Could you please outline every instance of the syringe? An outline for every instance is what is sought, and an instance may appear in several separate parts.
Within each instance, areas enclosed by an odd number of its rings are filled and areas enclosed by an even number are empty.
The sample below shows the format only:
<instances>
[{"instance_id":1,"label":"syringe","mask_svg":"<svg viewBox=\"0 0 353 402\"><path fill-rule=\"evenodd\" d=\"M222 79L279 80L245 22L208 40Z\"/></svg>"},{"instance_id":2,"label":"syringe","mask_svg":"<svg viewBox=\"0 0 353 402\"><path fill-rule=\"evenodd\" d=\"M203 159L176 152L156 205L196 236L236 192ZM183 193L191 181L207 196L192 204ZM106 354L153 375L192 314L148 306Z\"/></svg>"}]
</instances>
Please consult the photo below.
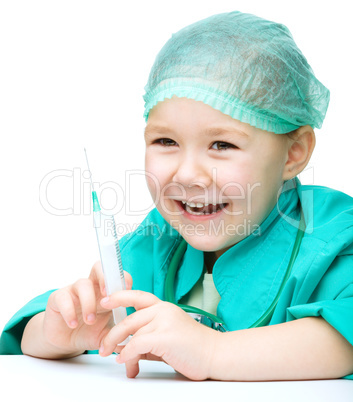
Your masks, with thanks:
<instances>
[{"instance_id":1,"label":"syringe","mask_svg":"<svg viewBox=\"0 0 353 402\"><path fill-rule=\"evenodd\" d=\"M103 271L105 284L107 295L111 295L112 293L126 289L124 274L121 258L120 250L116 232L114 217L111 215L106 215L101 213L101 209L98 200L97 194L94 190L92 176L88 162L86 149L84 149L86 157L87 165L90 176L92 189L93 211L94 225L97 237ZM117 324L124 319L127 315L125 307L120 307L113 309L114 324ZM120 344L124 344L128 341L126 340Z\"/></svg>"}]
</instances>

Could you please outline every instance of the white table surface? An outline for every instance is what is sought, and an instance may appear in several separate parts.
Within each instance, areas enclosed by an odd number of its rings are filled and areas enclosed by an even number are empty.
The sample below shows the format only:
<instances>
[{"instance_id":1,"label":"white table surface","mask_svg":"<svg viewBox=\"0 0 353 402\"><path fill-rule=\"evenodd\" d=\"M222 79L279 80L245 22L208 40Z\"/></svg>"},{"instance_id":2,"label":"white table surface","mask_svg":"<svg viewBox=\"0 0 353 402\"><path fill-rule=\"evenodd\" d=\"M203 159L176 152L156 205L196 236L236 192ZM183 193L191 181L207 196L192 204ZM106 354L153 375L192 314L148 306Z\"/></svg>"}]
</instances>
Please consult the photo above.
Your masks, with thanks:
<instances>
[{"instance_id":1,"label":"white table surface","mask_svg":"<svg viewBox=\"0 0 353 402\"><path fill-rule=\"evenodd\" d=\"M0 371L1 395L6 397L0 400L15 401L27 400L56 402L71 401L85 402L96 401L161 401L165 402L174 401L196 402L211 401L258 401L265 402L270 401L301 402L311 401L353 402L353 381L347 380L259 382L221 382L215 381L193 382L180 375L164 363L140 361L140 374L134 379L126 378L124 365L118 365L115 361L113 356L103 358L97 355L83 355L72 359L57 361L44 360L23 356L0 356Z\"/></svg>"}]
</instances>

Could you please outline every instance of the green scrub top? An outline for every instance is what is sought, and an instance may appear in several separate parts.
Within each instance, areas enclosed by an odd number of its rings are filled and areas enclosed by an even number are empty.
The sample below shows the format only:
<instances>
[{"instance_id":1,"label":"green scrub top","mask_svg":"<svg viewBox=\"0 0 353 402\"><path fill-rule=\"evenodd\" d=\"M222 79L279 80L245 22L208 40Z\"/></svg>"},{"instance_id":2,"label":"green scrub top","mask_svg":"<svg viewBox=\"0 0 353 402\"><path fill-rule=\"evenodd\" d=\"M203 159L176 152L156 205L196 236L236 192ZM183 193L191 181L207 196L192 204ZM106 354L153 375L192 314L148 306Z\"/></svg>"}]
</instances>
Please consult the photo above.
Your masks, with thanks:
<instances>
[{"instance_id":1,"label":"green scrub top","mask_svg":"<svg viewBox=\"0 0 353 402\"><path fill-rule=\"evenodd\" d=\"M302 206L306 224L306 231L296 260L289 278L281 294L269 325L277 324L311 316L321 316L346 338L353 346L353 198L343 193L321 186L303 186L297 178L286 181L277 204L257 230L225 252L216 262L213 269L213 277L216 288L221 297L216 313L231 331L248 328L265 312L277 295L287 268L295 240ZM180 235L165 221L155 208L134 232L125 236L120 242L124 269L133 276L133 288L153 293L164 300L164 283L170 260L181 239ZM24 328L31 317L45 309L51 291L32 300L13 316L5 327L0 340L0 354L21 354L20 342ZM203 252L188 246L176 277L175 292L177 302L190 291L203 273ZM353 373L343 378L353 380Z\"/></svg>"}]
</instances>

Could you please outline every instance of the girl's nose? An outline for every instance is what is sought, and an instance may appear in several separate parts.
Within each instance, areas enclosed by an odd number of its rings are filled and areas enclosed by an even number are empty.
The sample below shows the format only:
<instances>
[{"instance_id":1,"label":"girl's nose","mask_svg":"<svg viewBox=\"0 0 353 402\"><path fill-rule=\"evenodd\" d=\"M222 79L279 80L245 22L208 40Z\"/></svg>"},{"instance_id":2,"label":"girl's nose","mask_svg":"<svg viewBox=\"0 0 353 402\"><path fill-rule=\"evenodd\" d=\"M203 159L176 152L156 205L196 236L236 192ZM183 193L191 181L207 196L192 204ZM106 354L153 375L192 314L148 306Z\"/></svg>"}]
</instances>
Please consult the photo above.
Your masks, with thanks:
<instances>
[{"instance_id":1,"label":"girl's nose","mask_svg":"<svg viewBox=\"0 0 353 402\"><path fill-rule=\"evenodd\" d=\"M198 186L205 188L209 187L212 183L212 166L207 166L198 158L194 155L189 155L184 158L178 163L173 179L174 182L179 183L185 187L189 187Z\"/></svg>"}]
</instances>

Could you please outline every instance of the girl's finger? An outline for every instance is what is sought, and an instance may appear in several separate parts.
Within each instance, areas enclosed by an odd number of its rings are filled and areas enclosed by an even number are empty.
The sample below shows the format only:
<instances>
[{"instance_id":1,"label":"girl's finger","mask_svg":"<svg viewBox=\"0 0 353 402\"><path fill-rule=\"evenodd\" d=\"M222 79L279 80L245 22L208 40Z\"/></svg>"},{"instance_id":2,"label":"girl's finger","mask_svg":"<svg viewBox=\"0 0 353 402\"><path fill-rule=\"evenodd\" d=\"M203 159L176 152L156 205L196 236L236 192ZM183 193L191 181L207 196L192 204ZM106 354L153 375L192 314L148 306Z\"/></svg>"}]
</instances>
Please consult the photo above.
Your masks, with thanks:
<instances>
[{"instance_id":1,"label":"girl's finger","mask_svg":"<svg viewBox=\"0 0 353 402\"><path fill-rule=\"evenodd\" d=\"M59 313L70 328L75 328L78 323L76 311L73 299L71 293L65 288L57 291L53 293L50 297L48 301L48 308L50 308L57 313Z\"/></svg>"},{"instance_id":2,"label":"girl's finger","mask_svg":"<svg viewBox=\"0 0 353 402\"><path fill-rule=\"evenodd\" d=\"M155 313L154 309L144 309L146 310L136 312L128 316L122 321L118 324L113 327L105 337L102 341L101 346L99 352L101 356L107 356L111 354L116 350L118 345L126 339L129 335L133 335L143 330L146 332L149 330L145 327L154 319L156 313Z\"/></svg>"},{"instance_id":3,"label":"girl's finger","mask_svg":"<svg viewBox=\"0 0 353 402\"><path fill-rule=\"evenodd\" d=\"M148 356L150 356L150 360L162 360L161 357L163 353L163 350L160 346L158 341L156 341L156 335L155 331L151 330L146 330L146 332L142 334L137 334L131 338L130 342L126 345L117 358L117 363L126 363L129 361L135 361L138 356L140 360L144 355L144 359L148 359ZM151 355L156 356L152 359Z\"/></svg>"},{"instance_id":4,"label":"girl's finger","mask_svg":"<svg viewBox=\"0 0 353 402\"><path fill-rule=\"evenodd\" d=\"M101 295L106 296L106 291L105 287L104 276L101 263L100 261L97 261L93 266L90 273L89 277L93 282L98 284L101 294Z\"/></svg>"},{"instance_id":5,"label":"girl's finger","mask_svg":"<svg viewBox=\"0 0 353 402\"><path fill-rule=\"evenodd\" d=\"M89 279L90 279L95 282L95 281L98 282L99 287L102 295L105 296L107 295L105 286L103 270L102 268L101 261L97 261L93 266L91 271L90 274ZM125 282L127 290L131 290L133 282L131 275L128 272L124 271Z\"/></svg>"},{"instance_id":6,"label":"girl's finger","mask_svg":"<svg viewBox=\"0 0 353 402\"><path fill-rule=\"evenodd\" d=\"M133 282L132 277L128 272L124 271L124 273L126 288L127 290L131 290L132 288L132 286Z\"/></svg>"},{"instance_id":7,"label":"girl's finger","mask_svg":"<svg viewBox=\"0 0 353 402\"><path fill-rule=\"evenodd\" d=\"M125 366L126 370L126 376L129 378L134 378L138 375L139 371L139 361L142 356L139 355L133 359L130 360L126 362ZM117 362L120 363L119 360L119 354L116 359Z\"/></svg>"},{"instance_id":8,"label":"girl's finger","mask_svg":"<svg viewBox=\"0 0 353 402\"><path fill-rule=\"evenodd\" d=\"M137 290L125 290L123 291L119 291L112 294L108 297L101 300L101 304L104 308L111 309L122 306L123 307L133 307L137 310L143 309L154 305L162 301L157 297L151 293Z\"/></svg>"},{"instance_id":9,"label":"girl's finger","mask_svg":"<svg viewBox=\"0 0 353 402\"><path fill-rule=\"evenodd\" d=\"M77 295L79 299L81 305L82 313L82 317L85 323L89 325L94 324L96 317L96 297L93 282L89 279L80 279L72 286Z\"/></svg>"}]
</instances>

